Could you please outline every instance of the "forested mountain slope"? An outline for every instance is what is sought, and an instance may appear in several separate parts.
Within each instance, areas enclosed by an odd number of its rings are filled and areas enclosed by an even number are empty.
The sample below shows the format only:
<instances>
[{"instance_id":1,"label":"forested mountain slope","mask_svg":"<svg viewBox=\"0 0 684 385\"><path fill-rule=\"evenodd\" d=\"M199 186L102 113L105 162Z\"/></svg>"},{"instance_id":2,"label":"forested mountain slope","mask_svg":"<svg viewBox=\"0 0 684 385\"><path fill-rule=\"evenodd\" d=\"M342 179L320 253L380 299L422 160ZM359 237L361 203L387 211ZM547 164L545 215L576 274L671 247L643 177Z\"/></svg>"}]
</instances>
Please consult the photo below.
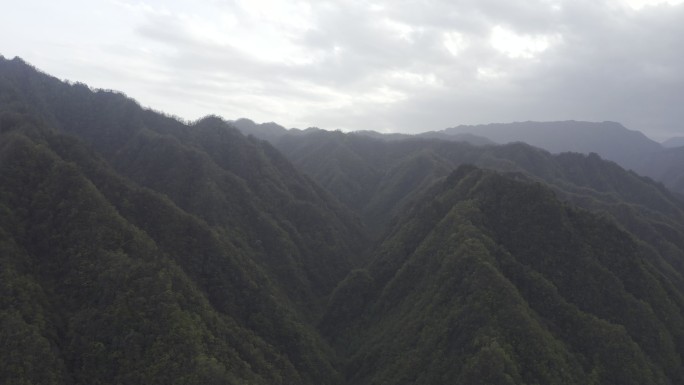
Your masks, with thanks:
<instances>
[{"instance_id":1,"label":"forested mountain slope","mask_svg":"<svg viewBox=\"0 0 684 385\"><path fill-rule=\"evenodd\" d=\"M497 170L516 173L530 179L546 184L555 191L558 199L598 213L617 224L640 244L642 256L679 291L684 290L684 208L679 198L660 185L649 179L623 169L614 163L605 161L596 155L565 153L557 155L520 143L501 146L476 147L463 143L452 143L441 141L426 141L382 142L346 134L321 132L297 138L297 140L282 138L278 145L293 162L358 210L377 234L386 234L387 228L392 226L401 227L405 224L399 217L409 202L421 202L425 191L459 165L469 163ZM352 193L364 192L368 198L357 199Z\"/></svg>"},{"instance_id":2,"label":"forested mountain slope","mask_svg":"<svg viewBox=\"0 0 684 385\"><path fill-rule=\"evenodd\" d=\"M605 161L598 156L567 153L555 155L522 143L499 146L474 146L466 143L431 140L383 141L353 134L319 131L301 135L282 137L275 145L297 166L312 177L350 207L358 211L375 233L381 233L388 223L402 208L438 179L445 176L460 164L469 163L492 169L521 172L550 184L567 198L592 209L611 210L622 204L654 218L668 217L667 221L680 227L684 216L684 209L679 198L660 185L649 179L623 169L614 163Z\"/></svg>"},{"instance_id":3,"label":"forested mountain slope","mask_svg":"<svg viewBox=\"0 0 684 385\"><path fill-rule=\"evenodd\" d=\"M325 192L295 170L277 151L263 142L248 139L216 117L189 125L144 109L122 95L59 82L16 59L0 62L0 163L3 217L3 292L3 339L25 350L3 349L5 367L0 372L3 379L46 374L38 379L24 378L35 383L172 383L174 378L181 383L238 383L339 383L332 354L311 326L328 294L346 274L367 243L357 220ZM27 359L37 346L52 364L34 372L44 358Z\"/></svg>"},{"instance_id":4,"label":"forested mountain slope","mask_svg":"<svg viewBox=\"0 0 684 385\"><path fill-rule=\"evenodd\" d=\"M676 148L676 138L660 144L648 138L640 132L627 129L618 123L610 122L594 122L566 121L564 122L523 122L454 127L439 131L426 132L414 135L404 134L382 134L370 131L353 132L352 135L359 135L389 141L412 139L438 139L446 141L465 142L475 145L481 146L522 142L544 149L552 153L575 152L587 155L595 153L605 159L613 161L626 168L659 181L675 192L684 193L680 170L682 161L681 149ZM282 139L294 135L300 135L308 132L294 129L287 130L273 123L259 124L249 121L240 120L233 123L243 132L264 139L276 144Z\"/></svg>"},{"instance_id":5,"label":"forested mountain slope","mask_svg":"<svg viewBox=\"0 0 684 385\"><path fill-rule=\"evenodd\" d=\"M552 154L524 144L479 146L433 139L387 140L315 129L285 133L277 125L267 127L277 147L243 134L222 119L212 116L190 123L148 110L121 94L61 82L18 60L0 60L0 383L35 384L206 384L601 383L683 383L684 323L684 206L666 188L593 155Z\"/></svg>"},{"instance_id":6,"label":"forested mountain slope","mask_svg":"<svg viewBox=\"0 0 684 385\"><path fill-rule=\"evenodd\" d=\"M683 383L682 358L684 351L684 326L682 316L684 301L681 290L670 283L644 255L643 246L610 221L561 203L551 190L518 174L502 175L463 165L413 206L385 240L367 270L355 271L336 291L322 326L330 339L350 357L346 371L350 384L432 384L449 382L475 384L543 383L548 384L649 384Z\"/></svg>"},{"instance_id":7,"label":"forested mountain slope","mask_svg":"<svg viewBox=\"0 0 684 385\"><path fill-rule=\"evenodd\" d=\"M165 197L149 189L134 186L119 177L73 139L51 134L39 135L25 127L15 130L10 127L0 139L2 170L3 249L2 342L2 375L6 384L19 377L37 383L154 383L191 382L306 383L335 382L335 373L321 341L302 325L301 316L282 304L284 296L248 251L195 216L185 213Z\"/></svg>"},{"instance_id":8,"label":"forested mountain slope","mask_svg":"<svg viewBox=\"0 0 684 385\"><path fill-rule=\"evenodd\" d=\"M247 138L218 118L209 117L190 125L142 108L124 95L101 91L94 92L83 85L68 85L36 71L19 60L3 61L6 86L2 89L34 116L40 116L47 126L56 128L60 132L76 136L97 151L118 173L136 183L165 195L180 208L217 227L233 233L236 245L242 243L264 261L264 267L283 271L283 288L302 295L311 295L311 286L321 286L324 292L351 265L347 258L363 247L364 241L357 222L323 190L299 173L276 151L266 143ZM319 269L313 272L301 269Z\"/></svg>"}]
</instances>

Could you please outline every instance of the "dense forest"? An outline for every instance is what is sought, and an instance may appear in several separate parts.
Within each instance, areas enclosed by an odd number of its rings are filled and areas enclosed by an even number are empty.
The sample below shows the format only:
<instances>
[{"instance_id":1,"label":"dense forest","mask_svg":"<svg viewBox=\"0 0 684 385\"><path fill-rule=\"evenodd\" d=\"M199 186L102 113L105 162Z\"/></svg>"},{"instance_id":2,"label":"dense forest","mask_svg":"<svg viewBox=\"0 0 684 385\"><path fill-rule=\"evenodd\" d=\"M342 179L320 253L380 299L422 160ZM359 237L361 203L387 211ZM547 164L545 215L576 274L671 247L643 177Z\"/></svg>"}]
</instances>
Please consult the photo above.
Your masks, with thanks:
<instances>
[{"instance_id":1,"label":"dense forest","mask_svg":"<svg viewBox=\"0 0 684 385\"><path fill-rule=\"evenodd\" d=\"M438 135L378 137L368 133L287 130L209 116L192 123L144 108L121 93L60 81L17 59L0 58L0 384L684 384L684 203L663 185L593 154L552 153L523 143L498 145L477 136L444 139ZM651 160L675 176L678 148Z\"/></svg>"}]
</instances>

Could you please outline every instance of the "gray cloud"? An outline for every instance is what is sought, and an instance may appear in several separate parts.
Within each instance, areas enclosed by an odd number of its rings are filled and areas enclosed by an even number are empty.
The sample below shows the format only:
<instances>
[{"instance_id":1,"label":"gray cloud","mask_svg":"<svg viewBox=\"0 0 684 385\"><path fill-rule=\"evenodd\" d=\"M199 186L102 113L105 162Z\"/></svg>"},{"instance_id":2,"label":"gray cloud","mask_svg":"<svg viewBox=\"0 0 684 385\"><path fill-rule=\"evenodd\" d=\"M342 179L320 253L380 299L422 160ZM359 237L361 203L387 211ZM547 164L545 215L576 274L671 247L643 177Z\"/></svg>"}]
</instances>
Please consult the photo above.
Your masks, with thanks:
<instances>
[{"instance_id":1,"label":"gray cloud","mask_svg":"<svg viewBox=\"0 0 684 385\"><path fill-rule=\"evenodd\" d=\"M684 98L684 22L684 5L663 4L635 9L620 1L556 0L464 0L340 1L210 0L190 6L175 1L134 3L118 0L106 2L106 9L72 0L59 9L86 14L93 33L79 41L78 33L63 31L63 26L40 36L42 41L29 34L40 26L30 26L31 8L41 1L31 0L24 6L14 8L18 15L0 17L0 35L13 39L1 42L18 54L49 73L52 65L62 72L55 75L124 91L147 105L192 119L213 112L231 119L243 116L260 121L275 121L288 126L415 132L466 124L528 120L615 120L659 138L684 134L684 110L679 105ZM94 41L99 41L98 55L85 56L83 52L92 52ZM23 17L27 26L18 31L14 26ZM74 57L80 60L67 70Z\"/></svg>"}]
</instances>

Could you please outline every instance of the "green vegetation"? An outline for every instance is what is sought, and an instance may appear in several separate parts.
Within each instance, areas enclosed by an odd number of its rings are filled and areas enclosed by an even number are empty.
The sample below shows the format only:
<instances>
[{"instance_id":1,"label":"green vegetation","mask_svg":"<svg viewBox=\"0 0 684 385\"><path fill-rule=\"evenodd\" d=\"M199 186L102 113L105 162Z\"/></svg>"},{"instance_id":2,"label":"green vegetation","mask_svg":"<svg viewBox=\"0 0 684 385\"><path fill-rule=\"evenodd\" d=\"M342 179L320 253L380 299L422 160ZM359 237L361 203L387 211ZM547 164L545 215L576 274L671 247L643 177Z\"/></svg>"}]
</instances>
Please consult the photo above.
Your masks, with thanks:
<instances>
[{"instance_id":1,"label":"green vegetation","mask_svg":"<svg viewBox=\"0 0 684 385\"><path fill-rule=\"evenodd\" d=\"M382 141L368 136L309 130L291 134L272 126L277 147L244 134L212 115L192 124L145 109L121 94L60 82L19 60L0 59L0 384L684 384L684 205L664 187L592 155L564 154L556 156L524 144L481 147L432 139Z\"/></svg>"},{"instance_id":2,"label":"green vegetation","mask_svg":"<svg viewBox=\"0 0 684 385\"><path fill-rule=\"evenodd\" d=\"M211 118L191 126L141 109L124 97L60 83L15 60L3 63L3 82L16 84L2 91L17 101L3 105L0 141L0 206L2 210L2 275L2 308L4 366L0 368L1 383L284 383L340 383L333 352L311 326L326 297L351 268L351 260L367 245L355 219L310 181L299 174L266 144L248 139L226 126L210 127ZM64 95L61 106L87 104L97 111L116 111L111 114L88 113L84 127L54 104L24 103L16 95L40 95L39 90L25 91L33 83L48 83L44 92ZM236 151L222 159L208 146L232 145ZM10 76L5 71L29 72L30 77ZM109 132L108 140L89 132Z\"/></svg>"},{"instance_id":3,"label":"green vegetation","mask_svg":"<svg viewBox=\"0 0 684 385\"><path fill-rule=\"evenodd\" d=\"M360 321L330 339L342 349L348 349L351 384L395 383L440 383L451 380L460 383L601 383L631 384L680 382L684 379L682 369L682 298L675 288L653 271L653 266L642 257L638 243L608 220L562 204L551 190L537 183L465 166L434 188L426 199L416 203L386 239L368 269L369 280L376 283L365 296L373 299L362 304ZM338 297L331 305L356 303L357 294L347 288L354 296L347 303Z\"/></svg>"}]
</instances>

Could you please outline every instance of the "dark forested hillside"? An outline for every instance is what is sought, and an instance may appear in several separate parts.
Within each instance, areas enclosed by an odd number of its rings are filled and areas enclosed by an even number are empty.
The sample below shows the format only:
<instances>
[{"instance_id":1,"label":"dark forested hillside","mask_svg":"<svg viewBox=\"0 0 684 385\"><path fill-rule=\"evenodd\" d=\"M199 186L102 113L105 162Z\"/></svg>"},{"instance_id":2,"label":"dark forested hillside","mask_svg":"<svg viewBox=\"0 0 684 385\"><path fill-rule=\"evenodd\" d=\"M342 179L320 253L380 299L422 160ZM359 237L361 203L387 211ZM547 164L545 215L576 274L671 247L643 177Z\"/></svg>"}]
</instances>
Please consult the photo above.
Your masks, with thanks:
<instances>
[{"instance_id":1,"label":"dark forested hillside","mask_svg":"<svg viewBox=\"0 0 684 385\"><path fill-rule=\"evenodd\" d=\"M436 139L384 140L365 135L318 130L288 131L274 124L258 126L274 145L244 134L214 115L191 123L145 109L123 94L60 81L19 60L0 59L0 384L402 384L425 383L684 384L684 206L666 188L595 155L552 154L522 143L480 146ZM243 119L234 125L257 126Z\"/></svg>"},{"instance_id":2,"label":"dark forested hillside","mask_svg":"<svg viewBox=\"0 0 684 385\"><path fill-rule=\"evenodd\" d=\"M507 383L606 384L680 383L684 381L681 358L684 351L683 299L680 289L668 282L644 255L644 247L610 221L561 203L550 189L519 175L502 175L463 165L413 206L385 240L367 270L354 272L336 291L322 329L350 357L346 371L351 384L431 384L448 382L475 384ZM350 322L348 314L357 314Z\"/></svg>"},{"instance_id":3,"label":"dark forested hillside","mask_svg":"<svg viewBox=\"0 0 684 385\"><path fill-rule=\"evenodd\" d=\"M333 193L343 202L360 213L372 229L381 232L387 224L401 209L405 203L412 200L433 183L461 164L468 163L499 170L521 172L550 184L567 198L593 209L607 209L623 202L636 210L659 216L671 217L678 224L684 217L684 210L678 198L663 187L646 178L625 170L614 163L605 161L598 156L569 153L554 155L522 143L499 146L474 146L467 143L429 140L383 141L358 135L319 131L303 135L284 136L275 145L296 165Z\"/></svg>"},{"instance_id":4,"label":"dark forested hillside","mask_svg":"<svg viewBox=\"0 0 684 385\"><path fill-rule=\"evenodd\" d=\"M419 199L426 190L461 164L468 163L496 170L521 173L554 189L562 200L609 217L641 241L649 245L649 255L662 270L682 288L684 283L681 273L684 268L684 207L679 198L662 186L597 156L572 153L552 154L522 143L517 143L501 146L473 146L469 144L430 140L415 140L399 142L382 142L349 134L320 132L315 134L281 139L277 145L293 162L358 211L374 234L380 238L409 202ZM341 183L344 188L339 188L336 183L345 179L354 183ZM367 198L355 199L357 192L363 192Z\"/></svg>"},{"instance_id":5,"label":"dark forested hillside","mask_svg":"<svg viewBox=\"0 0 684 385\"><path fill-rule=\"evenodd\" d=\"M364 242L355 219L318 187L300 174L276 151L266 143L247 138L218 118L209 117L190 125L142 108L124 95L101 91L94 92L83 85L68 85L38 72L16 59L3 62L10 93L16 94L15 100L24 101L30 112L44 120L46 125L62 133L74 135L92 147L119 174L137 184L163 194L181 209L234 236L233 242L249 248L261 259L276 258L264 264L264 268L283 271L283 289L292 291L294 296L311 295L311 286L317 286L325 292L350 266L349 256L363 249Z\"/></svg>"},{"instance_id":6,"label":"dark forested hillside","mask_svg":"<svg viewBox=\"0 0 684 385\"><path fill-rule=\"evenodd\" d=\"M358 221L324 191L294 169L278 152L264 142L248 139L219 119L209 118L190 125L141 108L125 96L62 83L17 60L1 62L2 101L0 125L3 225L3 243L11 252L3 253L3 274L9 275L2 298L4 319L16 327L4 329L3 342L25 334L40 343L55 365L47 369L57 383L174 383L203 383L202 376L213 376L215 382L310 383L338 383L332 353L309 325L317 316L328 293L346 275L367 245ZM0 373L6 381L41 364L38 355L33 363L13 349L3 349L6 366Z\"/></svg>"},{"instance_id":7,"label":"dark forested hillside","mask_svg":"<svg viewBox=\"0 0 684 385\"><path fill-rule=\"evenodd\" d=\"M67 384L122 383L220 383L244 381L250 383L335 382L335 372L319 339L303 326L300 318L276 299L278 289L247 252L197 218L181 211L168 199L152 190L136 187L124 181L71 139L37 132L27 127L8 129L0 139L3 219L2 236L2 361L0 373L3 383Z\"/></svg>"}]
</instances>

